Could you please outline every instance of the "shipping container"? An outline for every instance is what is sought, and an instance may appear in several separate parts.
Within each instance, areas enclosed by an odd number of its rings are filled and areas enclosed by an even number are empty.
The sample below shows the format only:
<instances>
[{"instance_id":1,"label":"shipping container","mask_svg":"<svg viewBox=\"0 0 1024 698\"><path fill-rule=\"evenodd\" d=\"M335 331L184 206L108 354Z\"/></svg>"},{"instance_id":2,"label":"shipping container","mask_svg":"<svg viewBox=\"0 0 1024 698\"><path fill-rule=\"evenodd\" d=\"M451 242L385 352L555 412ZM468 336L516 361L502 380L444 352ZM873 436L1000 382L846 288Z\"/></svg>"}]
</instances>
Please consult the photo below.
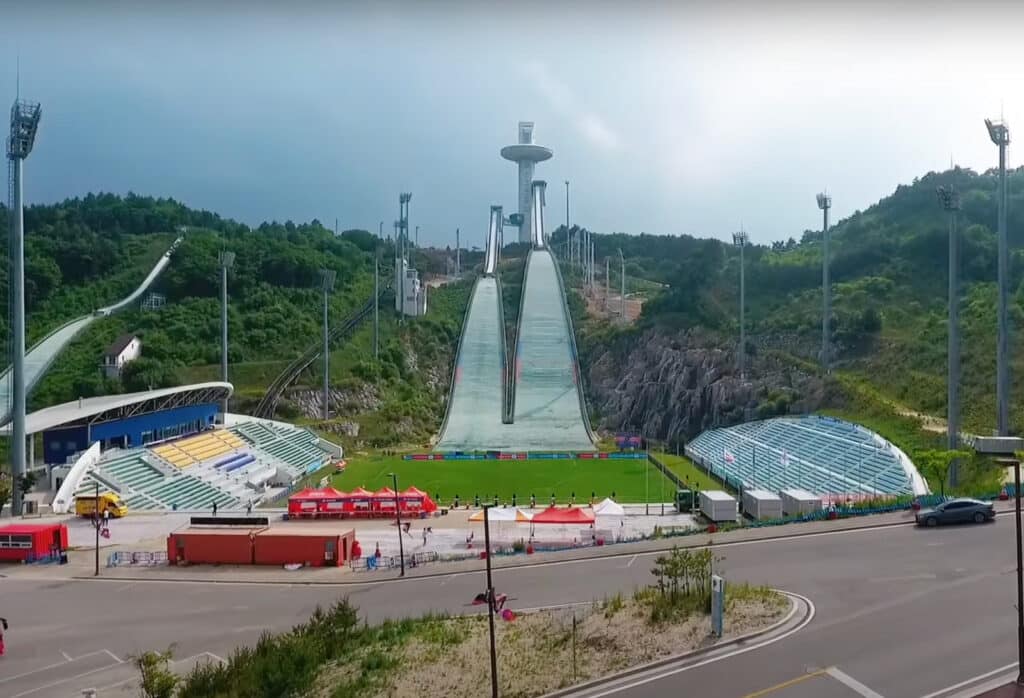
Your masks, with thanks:
<instances>
[{"instance_id":1,"label":"shipping container","mask_svg":"<svg viewBox=\"0 0 1024 698\"><path fill-rule=\"evenodd\" d=\"M781 519L783 515L783 504L780 496L765 490L752 489L744 491L742 495L743 513L755 520L762 520Z\"/></svg>"},{"instance_id":2,"label":"shipping container","mask_svg":"<svg viewBox=\"0 0 1024 698\"><path fill-rule=\"evenodd\" d=\"M822 509L822 501L820 497L804 490L798 489L786 489L779 492L782 502L783 512L785 516L799 516L805 514L813 513Z\"/></svg>"},{"instance_id":3,"label":"shipping container","mask_svg":"<svg viewBox=\"0 0 1024 698\"><path fill-rule=\"evenodd\" d=\"M254 550L253 539L263 528L203 528L195 527L169 534L167 545L168 559L171 564L181 563L194 564L219 564L246 565L254 563Z\"/></svg>"},{"instance_id":4,"label":"shipping container","mask_svg":"<svg viewBox=\"0 0 1024 698\"><path fill-rule=\"evenodd\" d=\"M61 554L68 549L68 533L66 524L30 524L19 523L0 527L0 561L19 562L32 560L59 559Z\"/></svg>"},{"instance_id":5,"label":"shipping container","mask_svg":"<svg viewBox=\"0 0 1024 698\"><path fill-rule=\"evenodd\" d=\"M724 491L700 491L700 509L704 516L713 522L735 522L738 515L737 500Z\"/></svg>"},{"instance_id":6,"label":"shipping container","mask_svg":"<svg viewBox=\"0 0 1024 698\"><path fill-rule=\"evenodd\" d=\"M255 537L254 550L254 564L273 565L298 564L310 566L342 566L349 556L354 536L353 530L341 530L332 527L287 525L262 531Z\"/></svg>"}]
</instances>

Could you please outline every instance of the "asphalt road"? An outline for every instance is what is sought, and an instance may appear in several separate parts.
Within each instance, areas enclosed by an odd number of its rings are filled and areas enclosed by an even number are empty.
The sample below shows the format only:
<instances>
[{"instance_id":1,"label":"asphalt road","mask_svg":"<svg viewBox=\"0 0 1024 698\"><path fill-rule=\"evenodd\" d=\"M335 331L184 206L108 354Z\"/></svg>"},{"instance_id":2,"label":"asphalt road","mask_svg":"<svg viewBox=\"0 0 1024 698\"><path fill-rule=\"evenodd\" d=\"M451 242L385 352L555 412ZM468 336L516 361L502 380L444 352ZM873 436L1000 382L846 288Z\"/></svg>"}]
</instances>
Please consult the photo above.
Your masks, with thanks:
<instances>
[{"instance_id":1,"label":"asphalt road","mask_svg":"<svg viewBox=\"0 0 1024 698\"><path fill-rule=\"evenodd\" d=\"M778 643L616 691L617 696L699 695L703 698L838 696L921 698L969 678L1004 667L1016 660L1015 623L1014 537L1012 519L1002 516L995 524L928 530L900 527L723 546L718 568L729 580L768 584L806 596L815 606L815 619L805 628ZM82 687L112 685L131 676L130 666L118 662L133 652L175 644L177 657L225 656L238 644L253 641L263 629L285 629L309 615L315 607L347 594L369 620L434 611L475 612L468 602L484 587L483 573L343 587L143 582L30 581L12 577L0 580L0 614L9 618L8 655L0 660L0 694L6 698L80 696ZM649 583L652 555L626 556L499 571L494 579L498 590L510 594L512 607L520 609L592 600ZM103 692L101 696L129 694L126 689Z\"/></svg>"}]
</instances>

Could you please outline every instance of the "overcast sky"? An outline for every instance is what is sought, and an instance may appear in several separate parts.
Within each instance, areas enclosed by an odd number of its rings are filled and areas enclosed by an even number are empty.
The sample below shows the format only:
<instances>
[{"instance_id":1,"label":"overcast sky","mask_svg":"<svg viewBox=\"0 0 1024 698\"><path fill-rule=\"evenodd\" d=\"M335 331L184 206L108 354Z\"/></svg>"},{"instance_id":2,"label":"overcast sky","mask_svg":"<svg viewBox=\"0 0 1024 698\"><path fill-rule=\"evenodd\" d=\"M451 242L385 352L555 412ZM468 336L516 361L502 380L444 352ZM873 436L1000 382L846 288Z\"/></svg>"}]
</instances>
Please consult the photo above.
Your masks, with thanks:
<instances>
[{"instance_id":1,"label":"overcast sky","mask_svg":"<svg viewBox=\"0 0 1024 698\"><path fill-rule=\"evenodd\" d=\"M498 151L515 140L518 120L534 120L536 141L554 149L554 158L538 167L537 177L548 180L548 226L564 220L564 180L571 180L572 220L600 232L687 233L725 238L742 224L758 243L787 238L821 225L813 194L826 187L833 196L835 219L865 208L913 177L957 163L981 170L997 161L982 119L1001 115L1024 130L1024 12L1020 4L936 3L559 3L295 3L288 13L254 2L179 3L173 11L154 4L55 3L5 3L0 54L0 101L15 98L15 57L21 56L22 96L43 102L43 122L27 173L26 196L32 202L50 202L99 190L169 196L254 225L267 219L339 221L342 228L389 228L397 215L399 191L412 191L411 226L420 225L420 242L451 243L459 226L466 244L482 244L491 203L516 208L516 170Z\"/></svg>"}]
</instances>

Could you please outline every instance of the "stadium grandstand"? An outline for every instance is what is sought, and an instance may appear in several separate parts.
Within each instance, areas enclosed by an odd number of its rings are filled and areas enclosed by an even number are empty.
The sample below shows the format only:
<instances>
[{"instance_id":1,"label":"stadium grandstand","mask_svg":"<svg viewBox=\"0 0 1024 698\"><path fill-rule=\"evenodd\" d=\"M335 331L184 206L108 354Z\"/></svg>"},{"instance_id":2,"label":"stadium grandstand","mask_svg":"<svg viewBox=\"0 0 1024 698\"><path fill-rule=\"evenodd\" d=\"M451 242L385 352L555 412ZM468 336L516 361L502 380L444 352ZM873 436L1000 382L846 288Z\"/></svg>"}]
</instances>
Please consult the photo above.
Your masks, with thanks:
<instances>
[{"instance_id":1,"label":"stadium grandstand","mask_svg":"<svg viewBox=\"0 0 1024 698\"><path fill-rule=\"evenodd\" d=\"M754 488L771 490L802 489L830 500L838 497L853 500L885 495L928 494L928 487L912 462L900 449L876 433L856 424L833 418L812 416L775 418L706 431L688 444L685 451L693 461L737 490Z\"/></svg>"},{"instance_id":2,"label":"stadium grandstand","mask_svg":"<svg viewBox=\"0 0 1024 698\"><path fill-rule=\"evenodd\" d=\"M43 409L26 416L28 434L42 434L43 460L56 491L52 506L56 513L66 512L77 495L94 493L96 487L120 494L131 510L204 510L216 504L221 509L242 508L289 490L298 479L342 456L341 448L306 429L274 421L256 419L239 415L227 415L227 426L219 408L234 390L230 383L212 382L136 393L89 398Z\"/></svg>"}]
</instances>

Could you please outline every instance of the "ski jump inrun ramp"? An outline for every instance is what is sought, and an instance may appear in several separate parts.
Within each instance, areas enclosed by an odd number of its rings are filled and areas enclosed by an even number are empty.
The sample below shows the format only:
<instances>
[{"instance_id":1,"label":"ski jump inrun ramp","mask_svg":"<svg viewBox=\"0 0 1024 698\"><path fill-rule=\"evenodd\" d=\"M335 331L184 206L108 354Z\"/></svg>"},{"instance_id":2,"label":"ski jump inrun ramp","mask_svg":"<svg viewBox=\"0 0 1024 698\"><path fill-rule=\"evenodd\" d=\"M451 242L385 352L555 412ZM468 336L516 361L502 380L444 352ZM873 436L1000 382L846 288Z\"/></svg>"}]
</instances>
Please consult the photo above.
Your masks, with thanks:
<instances>
[{"instance_id":1,"label":"ski jump inrun ramp","mask_svg":"<svg viewBox=\"0 0 1024 698\"><path fill-rule=\"evenodd\" d=\"M26 393L30 393L66 346L97 318L106 316L124 309L137 301L159 276L170 262L172 254L183 238L179 237L161 257L143 281L132 293L116 303L99 309L93 313L72 320L53 330L28 350L25 357L25 375ZM12 384L11 367L9 365L0 376L0 427L11 420Z\"/></svg>"},{"instance_id":2,"label":"ski jump inrun ramp","mask_svg":"<svg viewBox=\"0 0 1024 698\"><path fill-rule=\"evenodd\" d=\"M497 277L497 259L501 244L501 212L492 208L483 275L475 283L460 339L445 420L435 451L592 451L595 447L582 395L575 341L563 284L556 260L545 246L542 201L534 201L534 244L526 259L514 356L509 362L504 336L504 324L500 282Z\"/></svg>"}]
</instances>

